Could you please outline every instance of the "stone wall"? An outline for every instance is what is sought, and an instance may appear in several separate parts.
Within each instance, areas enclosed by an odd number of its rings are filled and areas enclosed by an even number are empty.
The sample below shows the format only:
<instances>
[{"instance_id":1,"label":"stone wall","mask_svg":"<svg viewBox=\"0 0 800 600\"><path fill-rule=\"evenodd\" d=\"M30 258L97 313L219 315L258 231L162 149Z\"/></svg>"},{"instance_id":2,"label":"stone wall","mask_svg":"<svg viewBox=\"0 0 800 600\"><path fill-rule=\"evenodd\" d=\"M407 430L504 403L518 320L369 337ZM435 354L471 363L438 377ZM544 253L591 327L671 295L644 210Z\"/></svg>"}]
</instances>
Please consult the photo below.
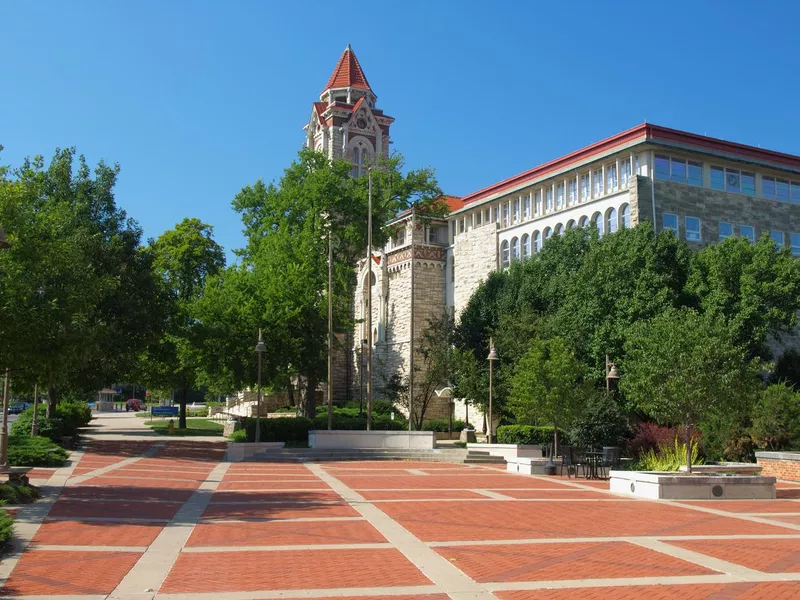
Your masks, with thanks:
<instances>
[{"instance_id":1,"label":"stone wall","mask_svg":"<svg viewBox=\"0 0 800 600\"><path fill-rule=\"evenodd\" d=\"M491 223L478 228L460 234L455 237L453 252L453 260L455 261L454 308L457 317L467 304L471 296L480 283L485 280L490 272L497 269L498 265L497 234L497 223Z\"/></svg>"},{"instance_id":2,"label":"stone wall","mask_svg":"<svg viewBox=\"0 0 800 600\"><path fill-rule=\"evenodd\" d=\"M631 213L631 226L633 227L645 221L652 222L653 214L651 180L647 177L635 175L630 178L628 183L629 197L629 202Z\"/></svg>"},{"instance_id":3,"label":"stone wall","mask_svg":"<svg viewBox=\"0 0 800 600\"><path fill-rule=\"evenodd\" d=\"M780 480L796 481L800 481L800 453L790 452L756 452L757 463L762 467L761 475L766 476L773 476Z\"/></svg>"}]
</instances>

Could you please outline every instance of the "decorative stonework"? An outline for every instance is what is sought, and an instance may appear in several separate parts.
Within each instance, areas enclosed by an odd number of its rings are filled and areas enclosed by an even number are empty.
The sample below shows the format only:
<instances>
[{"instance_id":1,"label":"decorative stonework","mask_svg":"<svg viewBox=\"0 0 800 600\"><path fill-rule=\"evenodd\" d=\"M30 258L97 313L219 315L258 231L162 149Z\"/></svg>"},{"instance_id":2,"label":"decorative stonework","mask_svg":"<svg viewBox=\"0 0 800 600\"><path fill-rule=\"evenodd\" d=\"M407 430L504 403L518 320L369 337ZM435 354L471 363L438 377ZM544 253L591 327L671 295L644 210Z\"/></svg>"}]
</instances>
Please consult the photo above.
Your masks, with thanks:
<instances>
[{"instance_id":1,"label":"decorative stonework","mask_svg":"<svg viewBox=\"0 0 800 600\"><path fill-rule=\"evenodd\" d=\"M422 245L413 245L413 255L416 260L443 262L446 260L446 249L440 246ZM412 254L412 247L408 246L388 255L387 262L390 267L405 262L410 261Z\"/></svg>"}]
</instances>

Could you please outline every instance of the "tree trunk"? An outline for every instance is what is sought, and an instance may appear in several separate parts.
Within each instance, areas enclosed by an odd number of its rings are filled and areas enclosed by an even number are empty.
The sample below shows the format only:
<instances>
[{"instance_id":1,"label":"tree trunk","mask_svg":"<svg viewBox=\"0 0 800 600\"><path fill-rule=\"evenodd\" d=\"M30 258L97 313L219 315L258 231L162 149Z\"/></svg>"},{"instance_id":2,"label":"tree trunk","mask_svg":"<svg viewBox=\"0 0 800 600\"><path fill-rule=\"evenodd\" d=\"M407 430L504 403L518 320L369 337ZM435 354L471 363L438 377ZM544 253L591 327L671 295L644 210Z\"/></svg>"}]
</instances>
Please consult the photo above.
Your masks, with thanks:
<instances>
[{"instance_id":1,"label":"tree trunk","mask_svg":"<svg viewBox=\"0 0 800 600\"><path fill-rule=\"evenodd\" d=\"M552 458L555 459L558 455L558 430L557 421L554 421L554 443L553 454Z\"/></svg>"},{"instance_id":2,"label":"tree trunk","mask_svg":"<svg viewBox=\"0 0 800 600\"><path fill-rule=\"evenodd\" d=\"M314 378L308 377L305 382L306 383L301 402L301 416L311 419L314 419L316 415L316 392L317 382Z\"/></svg>"},{"instance_id":3,"label":"tree trunk","mask_svg":"<svg viewBox=\"0 0 800 600\"><path fill-rule=\"evenodd\" d=\"M295 407L296 405L294 394L294 388L291 382L291 380L287 385L287 391L289 403L291 407Z\"/></svg>"},{"instance_id":4,"label":"tree trunk","mask_svg":"<svg viewBox=\"0 0 800 600\"><path fill-rule=\"evenodd\" d=\"M692 455L691 446L691 441L690 426L688 423L685 427L686 458L687 473L690 474L692 473L692 466L691 453Z\"/></svg>"},{"instance_id":5,"label":"tree trunk","mask_svg":"<svg viewBox=\"0 0 800 600\"><path fill-rule=\"evenodd\" d=\"M46 415L49 419L55 416L56 409L57 403L58 405L57 390L53 385L48 388L48 401Z\"/></svg>"},{"instance_id":6,"label":"tree trunk","mask_svg":"<svg viewBox=\"0 0 800 600\"><path fill-rule=\"evenodd\" d=\"M178 429L187 429L187 420L186 411L188 396L188 388L184 386L181 390L179 401L180 408L179 409L179 418Z\"/></svg>"}]
</instances>

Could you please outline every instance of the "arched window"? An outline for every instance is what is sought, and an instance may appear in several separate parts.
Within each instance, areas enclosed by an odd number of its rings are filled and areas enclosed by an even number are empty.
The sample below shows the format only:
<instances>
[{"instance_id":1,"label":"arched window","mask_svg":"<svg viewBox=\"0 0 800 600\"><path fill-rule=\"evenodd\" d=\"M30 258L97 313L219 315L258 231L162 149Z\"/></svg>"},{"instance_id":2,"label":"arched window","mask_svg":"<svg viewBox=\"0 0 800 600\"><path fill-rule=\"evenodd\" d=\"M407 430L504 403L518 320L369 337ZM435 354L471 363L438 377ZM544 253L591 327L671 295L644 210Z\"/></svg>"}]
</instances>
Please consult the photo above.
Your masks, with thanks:
<instances>
[{"instance_id":1,"label":"arched window","mask_svg":"<svg viewBox=\"0 0 800 600\"><path fill-rule=\"evenodd\" d=\"M546 227L543 234L544 240L546 240L550 238L552 234L552 231L550 227Z\"/></svg>"},{"instance_id":2,"label":"arched window","mask_svg":"<svg viewBox=\"0 0 800 600\"><path fill-rule=\"evenodd\" d=\"M560 235L562 234L564 229L562 224L558 223L560 224L557 224L554 230L554 234L556 235Z\"/></svg>"},{"instance_id":3,"label":"arched window","mask_svg":"<svg viewBox=\"0 0 800 600\"><path fill-rule=\"evenodd\" d=\"M617 231L618 225L618 217L617 210L612 207L607 211L606 222L606 231L609 233L613 233Z\"/></svg>"},{"instance_id":4,"label":"arched window","mask_svg":"<svg viewBox=\"0 0 800 600\"><path fill-rule=\"evenodd\" d=\"M600 235L602 236L604 231L603 224L603 218L602 214L598 212L593 217L592 221L596 226Z\"/></svg>"},{"instance_id":5,"label":"arched window","mask_svg":"<svg viewBox=\"0 0 800 600\"><path fill-rule=\"evenodd\" d=\"M514 237L511 242L511 261L515 261L519 260L520 251L519 240L518 238Z\"/></svg>"},{"instance_id":6,"label":"arched window","mask_svg":"<svg viewBox=\"0 0 800 600\"><path fill-rule=\"evenodd\" d=\"M581 228L585 228L587 225L589 220L587 216L582 216L579 221L578 226Z\"/></svg>"},{"instance_id":7,"label":"arched window","mask_svg":"<svg viewBox=\"0 0 800 600\"><path fill-rule=\"evenodd\" d=\"M505 268L509 266L509 244L507 240L502 242L501 247L501 268Z\"/></svg>"},{"instance_id":8,"label":"arched window","mask_svg":"<svg viewBox=\"0 0 800 600\"><path fill-rule=\"evenodd\" d=\"M530 241L530 237L527 233L522 236L521 248L521 252L522 260L526 260L530 257L531 251Z\"/></svg>"},{"instance_id":9,"label":"arched window","mask_svg":"<svg viewBox=\"0 0 800 600\"><path fill-rule=\"evenodd\" d=\"M533 251L537 253L541 250L541 242L542 244L540 232L536 231L533 235Z\"/></svg>"},{"instance_id":10,"label":"arched window","mask_svg":"<svg viewBox=\"0 0 800 600\"><path fill-rule=\"evenodd\" d=\"M569 230L574 229L576 224L575 221L572 219L571 219L567 222L566 227L566 229Z\"/></svg>"},{"instance_id":11,"label":"arched window","mask_svg":"<svg viewBox=\"0 0 800 600\"><path fill-rule=\"evenodd\" d=\"M620 225L624 228L630 228L630 206L627 204L623 204L620 210L621 214Z\"/></svg>"}]
</instances>

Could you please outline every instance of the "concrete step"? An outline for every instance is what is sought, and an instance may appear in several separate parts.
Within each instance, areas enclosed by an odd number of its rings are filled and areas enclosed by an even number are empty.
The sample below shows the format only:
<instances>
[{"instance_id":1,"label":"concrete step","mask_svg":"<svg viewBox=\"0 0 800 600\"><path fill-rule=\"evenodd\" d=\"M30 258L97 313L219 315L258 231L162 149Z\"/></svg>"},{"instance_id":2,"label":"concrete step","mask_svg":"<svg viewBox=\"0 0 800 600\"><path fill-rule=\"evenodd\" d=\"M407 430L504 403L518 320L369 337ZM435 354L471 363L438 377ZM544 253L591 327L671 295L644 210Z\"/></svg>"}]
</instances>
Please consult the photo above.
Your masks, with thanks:
<instances>
[{"instance_id":1,"label":"concrete step","mask_svg":"<svg viewBox=\"0 0 800 600\"><path fill-rule=\"evenodd\" d=\"M382 449L324 449L302 448L292 448L274 451L270 450L255 454L248 459L252 461L289 462L318 461L392 460L411 460L439 462L463 463L467 455L467 451L461 448L449 449L422 450Z\"/></svg>"}]
</instances>

